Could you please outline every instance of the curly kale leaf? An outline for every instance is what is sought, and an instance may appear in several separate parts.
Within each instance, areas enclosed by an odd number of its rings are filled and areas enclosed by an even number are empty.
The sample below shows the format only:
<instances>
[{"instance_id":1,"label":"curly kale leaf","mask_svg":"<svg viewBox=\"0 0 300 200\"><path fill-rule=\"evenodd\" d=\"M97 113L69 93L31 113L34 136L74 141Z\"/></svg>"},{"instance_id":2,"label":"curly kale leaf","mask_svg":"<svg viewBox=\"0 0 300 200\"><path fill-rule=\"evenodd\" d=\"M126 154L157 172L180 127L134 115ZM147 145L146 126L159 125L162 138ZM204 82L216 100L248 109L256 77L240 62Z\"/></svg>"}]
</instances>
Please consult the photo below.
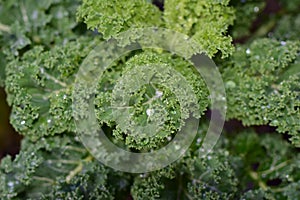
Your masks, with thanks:
<instances>
[{"instance_id":1,"label":"curly kale leaf","mask_svg":"<svg viewBox=\"0 0 300 200\"><path fill-rule=\"evenodd\" d=\"M100 0L84 0L82 4L79 8L77 12L77 18L87 24L88 28L93 30L95 29L102 34L105 39L108 39L113 36L120 32L125 31L130 28L138 28L152 26L156 26L160 24L161 13L157 7L148 2L144 0L138 0L122 1L114 0L110 1Z\"/></svg>"},{"instance_id":2,"label":"curly kale leaf","mask_svg":"<svg viewBox=\"0 0 300 200\"><path fill-rule=\"evenodd\" d=\"M219 2L213 1L200 1L186 0L184 1L172 0L164 2L164 11L162 12L154 5L144 0L140 0L136 1L84 1L77 13L78 19L87 24L88 28L95 29L102 34L105 39L107 39L131 28L155 27L163 27L183 33L195 39L201 46L200 52L204 51L210 56L215 55L218 51L222 52L223 57L226 57L232 53L233 49L231 42L232 40L230 36L226 36L226 33L228 26L233 24L234 16L234 10L230 7L228 7L228 1L223 1Z\"/></svg>"},{"instance_id":3,"label":"curly kale leaf","mask_svg":"<svg viewBox=\"0 0 300 200\"><path fill-rule=\"evenodd\" d=\"M134 199L184 199L188 200L195 199L232 199L236 196L238 181L235 175L235 173L229 159L228 151L224 150L219 150L209 154L206 158L202 157L198 155L203 153L200 148L199 154L195 152L195 155L189 155L170 166L162 170L141 175L136 177L131 190Z\"/></svg>"},{"instance_id":4,"label":"curly kale leaf","mask_svg":"<svg viewBox=\"0 0 300 200\"><path fill-rule=\"evenodd\" d=\"M208 92L206 86L199 73L188 62L181 58L173 56L167 52L161 53L149 50L135 55L127 60L124 64L115 65L105 71L98 86L98 93L95 100L96 108L96 115L100 124L105 124L112 128L112 137L117 139L120 142L124 142L127 147L139 150L156 149L169 142L182 126L182 116L192 113L197 109L196 114L199 118L206 109L208 105ZM186 83L191 87L192 94L187 93L184 85L177 81L182 79L186 79ZM145 78L147 84L141 84L137 90L132 89ZM116 103L117 99L122 99L121 103ZM176 89L172 88L173 85L179 86ZM126 105L121 107L117 105L123 105L124 102ZM119 111L116 117L116 110ZM128 110L129 114L123 110ZM194 103L198 104L195 108ZM127 100L124 101L125 95Z\"/></svg>"},{"instance_id":5,"label":"curly kale leaf","mask_svg":"<svg viewBox=\"0 0 300 200\"><path fill-rule=\"evenodd\" d=\"M272 134L259 135L254 133L254 131L250 130L238 134L230 141L229 146L230 153L239 157L242 161L240 165L236 165L236 171L238 172L240 179L241 191L247 191L245 194L241 195L241 199L297 199L296 196L300 194L297 190L300 177L299 170L299 153L286 141L282 139L280 135Z\"/></svg>"},{"instance_id":6,"label":"curly kale leaf","mask_svg":"<svg viewBox=\"0 0 300 200\"><path fill-rule=\"evenodd\" d=\"M80 2L76 1L70 0L65 1L57 0L53 1L43 0L38 1L32 0L0 0L0 52L0 86L4 86L5 73L5 69L8 62L16 57L21 57L23 53L37 45L41 45L47 48L51 48L53 44L62 43L75 39L78 31L76 29L80 26L75 19L75 11ZM82 27L81 34L85 31L85 27Z\"/></svg>"},{"instance_id":7,"label":"curly kale leaf","mask_svg":"<svg viewBox=\"0 0 300 200\"><path fill-rule=\"evenodd\" d=\"M300 84L299 63L297 56L300 49L299 41L292 41L282 42L271 39L259 39L248 45L242 46L238 46L236 52L231 59L226 65L222 72L227 92L228 104L228 110L227 117L230 119L234 118L242 121L244 125L264 125L268 124L276 127L279 132L289 134L294 145L300 146L300 127L299 120L300 116L299 107L300 100L299 95Z\"/></svg>"},{"instance_id":8,"label":"curly kale leaf","mask_svg":"<svg viewBox=\"0 0 300 200\"><path fill-rule=\"evenodd\" d=\"M196 40L200 44L202 48L209 56L214 56L219 50L222 54L223 59L224 58L231 54L234 49L231 43L232 41L232 37L226 35L227 30L229 25L232 25L235 18L234 12L233 8L228 6L229 2L228 0L217 1L213 0L206 1L186 0L166 0L164 6L164 20L167 28L184 33Z\"/></svg>"},{"instance_id":9,"label":"curly kale leaf","mask_svg":"<svg viewBox=\"0 0 300 200\"><path fill-rule=\"evenodd\" d=\"M22 1L10 0L11 1L1 0L0 3L0 24L7 29L0 29L3 34L2 41L12 54L18 56L18 51L28 45L41 44L45 45L49 48L51 44L56 43L63 42L63 40L69 40L76 37L73 30L78 24L76 23L74 14L79 2L77 1L49 1L43 0L39 1L31 0L27 1L21 0Z\"/></svg>"},{"instance_id":10,"label":"curly kale leaf","mask_svg":"<svg viewBox=\"0 0 300 200\"><path fill-rule=\"evenodd\" d=\"M23 140L21 153L13 161L9 156L2 160L0 170L0 199L38 198L49 199L59 198L64 199L74 198L79 199L125 199L130 193L134 199L245 199L297 199L299 192L300 170L299 153L277 134L258 135L251 130L229 136L229 140L223 137L217 145L215 150L203 156L205 152L201 147L202 134L207 128L207 124L203 123L192 146L182 159L161 170L140 174L128 174L111 170L105 167L95 160L72 134L68 134L41 138L38 142L33 142L27 139Z\"/></svg>"},{"instance_id":11,"label":"curly kale leaf","mask_svg":"<svg viewBox=\"0 0 300 200\"><path fill-rule=\"evenodd\" d=\"M39 198L50 199L57 199L55 198L66 199L72 198L81 199L92 199L96 198L107 199L113 199L113 192L108 185L108 176L109 170L93 159L79 141L71 135L66 136L56 136L48 138L42 138L37 142L32 142L27 139L23 140L21 152L13 161L8 157L2 160L0 170L1 178L0 195L1 199L18 199L22 198L33 199Z\"/></svg>"},{"instance_id":12,"label":"curly kale leaf","mask_svg":"<svg viewBox=\"0 0 300 200\"><path fill-rule=\"evenodd\" d=\"M74 76L78 69L82 61L92 48L93 44L90 39L82 38L75 41L67 43L61 46L55 46L51 51L44 51L42 47L38 46L25 53L23 57L12 61L8 65L6 71L6 91L8 95L7 99L12 108L10 120L15 129L21 133L35 140L40 137L46 135L53 135L57 133L61 133L67 131L74 131L74 124L72 118L71 100L72 90L72 84L75 78Z\"/></svg>"},{"instance_id":13,"label":"curly kale leaf","mask_svg":"<svg viewBox=\"0 0 300 200\"><path fill-rule=\"evenodd\" d=\"M124 141L127 147L141 150L156 148L169 141L180 128L183 122L181 116L187 116L191 112L198 112L195 117L199 117L206 110L208 103L208 92L205 84L196 70L192 67L190 63L181 58L177 58L171 54L146 51L131 57L126 57L124 63L117 63L105 72L99 81L98 92L95 100L96 114L100 124L109 126L112 130L112 136L120 141ZM52 135L65 132L75 132L75 127L72 115L72 101L71 96L76 73L82 61L97 42L83 37L73 42L69 42L62 46L56 46L50 51L44 51L42 47L36 47L24 54L22 58L10 62L7 68L6 90L8 94L8 102L12 107L11 122L16 130L34 140L46 135ZM135 73L146 75L142 66L150 65L154 63L163 67L162 71L152 70L165 85L153 84L144 85L132 94L129 94L129 103L132 107L130 111L134 114L132 119L123 114L123 121L116 121L112 111L116 109L111 103L114 97L113 90L121 90L114 94L123 95L124 87L131 88L130 84L136 85L132 78ZM141 127L150 122L150 125L163 127L155 137L149 137L139 129L135 129L136 125L130 126L133 120ZM175 96L173 89L168 87L179 83L182 78L191 89L189 95L186 89L178 90L184 86L182 85L176 89L177 93ZM167 72L173 73L172 70L177 73L177 78L166 76ZM120 87L114 86L121 80L118 79L124 79ZM196 108L193 103L197 104ZM158 130L154 128L150 130Z\"/></svg>"},{"instance_id":14,"label":"curly kale leaf","mask_svg":"<svg viewBox=\"0 0 300 200\"><path fill-rule=\"evenodd\" d=\"M188 200L195 199L233 199L236 197L238 190L237 188L238 184L234 166L238 163L239 159L229 154L228 150L223 147L220 141L217 145L218 149L209 153L202 148L203 134L208 128L208 124L205 120L201 120L200 127L198 132L190 148L186 153L185 156L167 167L161 170L149 173L141 174L135 177L131 192L135 200L136 199L184 199Z\"/></svg>"},{"instance_id":15,"label":"curly kale leaf","mask_svg":"<svg viewBox=\"0 0 300 200\"><path fill-rule=\"evenodd\" d=\"M133 184L131 187L131 193L134 199L146 199L144 200L151 199L162 199L167 198L163 195L164 190L168 190L167 186L171 180L172 182L176 176L175 171L174 165L171 165L166 168L156 171L149 173L141 174L135 177L134 180ZM171 195L169 194L169 199Z\"/></svg>"}]
</instances>

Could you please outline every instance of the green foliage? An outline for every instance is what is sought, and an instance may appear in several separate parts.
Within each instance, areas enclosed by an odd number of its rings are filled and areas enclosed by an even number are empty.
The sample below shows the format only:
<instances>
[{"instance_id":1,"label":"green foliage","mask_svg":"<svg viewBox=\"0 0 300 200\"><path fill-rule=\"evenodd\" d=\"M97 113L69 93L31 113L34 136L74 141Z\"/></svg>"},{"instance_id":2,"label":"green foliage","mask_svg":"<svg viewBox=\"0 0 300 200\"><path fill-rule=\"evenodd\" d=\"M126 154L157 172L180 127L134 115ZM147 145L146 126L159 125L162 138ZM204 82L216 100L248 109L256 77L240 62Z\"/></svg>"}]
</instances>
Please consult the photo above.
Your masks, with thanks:
<instances>
[{"instance_id":1,"label":"green foliage","mask_svg":"<svg viewBox=\"0 0 300 200\"><path fill-rule=\"evenodd\" d=\"M292 136L291 140L295 146L300 146L300 128L299 120L300 116L299 107L300 102L299 95L300 84L299 63L298 53L300 49L299 41L278 41L271 39L258 39L249 45L238 46L232 60L228 62L223 70L223 76L227 90L228 102L228 110L227 117L230 119L234 118L242 121L244 125L261 125L268 124L277 127L278 132L287 133Z\"/></svg>"},{"instance_id":2,"label":"green foliage","mask_svg":"<svg viewBox=\"0 0 300 200\"><path fill-rule=\"evenodd\" d=\"M172 199L271 199L282 199L297 200L300 196L300 156L299 152L300 142L300 66L299 15L295 8L299 8L298 0L281 2L282 8L273 18L262 19L273 26L271 30L263 25L257 28L265 30L252 36L249 29L266 4L258 1L199 0L165 0L161 10L153 4L158 1L140 0L120 1L86 0L82 2L67 0L33 1L0 0L0 86L5 86L8 102L12 109L10 121L14 128L24 136L19 155L2 158L0 166L0 199ZM199 42L203 51L218 62L227 94L227 128L212 151L206 153L203 147L203 139L209 126L209 111L209 92L202 78L189 62L177 55L158 49L141 49L124 55L110 65L96 81L97 87L94 102L95 118L111 141L129 151L142 153L161 148L169 142L184 125L182 116L192 113L200 120L198 133L189 149L179 160L160 170L139 174L132 174L116 171L98 162L83 145L77 135L72 110L72 94L76 74L83 61L94 47L102 41L117 37L119 33L133 28L154 27L171 29L185 34ZM231 119L240 121L245 125L240 129L231 128ZM250 38L243 44L232 44L232 38L237 39L245 36ZM262 125L273 130L258 134L256 130ZM113 111L128 109L117 116ZM155 73L156 83L149 82ZM154 124L160 124L160 129L156 130ZM254 130L244 126L256 126ZM87 25L75 21L76 15L78 20ZM148 125L149 129L139 128Z\"/></svg>"},{"instance_id":3,"label":"green foliage","mask_svg":"<svg viewBox=\"0 0 300 200\"><path fill-rule=\"evenodd\" d=\"M101 124L108 124L110 128L116 127L111 134L118 140L124 140L126 146L130 148L134 148L138 150L153 149L157 148L169 141L180 128L183 123L181 115L187 114L198 108L198 113L203 114L208 104L207 98L208 92L203 81L200 76L187 61L181 58L176 58L168 53L161 53L150 51L146 51L135 55L124 64L119 64L106 70L98 86L99 93L96 95L95 102L97 108L96 115ZM115 108L112 104L116 98L126 96L122 93L132 93L130 98L117 104L122 106L122 102L127 103L124 107L130 110L124 114L114 115L114 110L118 110L123 113L125 109L121 107ZM191 86L198 99L194 99L194 95L187 93L184 84L181 75L187 80L187 84ZM176 91L176 89L171 87L179 83L183 89ZM140 85L138 90L133 89L138 82ZM152 131L156 131L155 137L151 137ZM198 103L198 107L192 106L194 102ZM122 78L122 85L117 84ZM140 129L141 125L143 127L147 126L148 128ZM117 96L111 93L113 89ZM164 75L169 73L171 78ZM155 128L159 123L160 129ZM147 84L142 84L144 79ZM181 101L177 100L180 95ZM162 67L152 67L158 65ZM152 78L152 82L148 81ZM174 73L173 69L177 70Z\"/></svg>"},{"instance_id":4,"label":"green foliage","mask_svg":"<svg viewBox=\"0 0 300 200\"><path fill-rule=\"evenodd\" d=\"M0 189L1 195L1 199L21 199L19 198L34 199L40 198L47 199L53 199L60 198L67 199L73 197L77 199L91 198L106 199L112 199L112 195L113 191L110 191L107 184L109 170L105 168L99 163L93 159L77 140L72 135L58 136L48 138L41 138L37 144L25 139L22 144L22 152L12 161L10 157L6 157L1 163L1 185Z\"/></svg>"},{"instance_id":5,"label":"green foliage","mask_svg":"<svg viewBox=\"0 0 300 200\"><path fill-rule=\"evenodd\" d=\"M4 53L0 53L0 67L1 65L0 70L0 87L3 87L4 86L5 78L5 69L6 61L3 54Z\"/></svg>"},{"instance_id":6,"label":"green foliage","mask_svg":"<svg viewBox=\"0 0 300 200\"><path fill-rule=\"evenodd\" d=\"M230 36L226 36L226 33L228 26L233 24L234 16L234 12L233 8L228 7L228 1L223 1L217 2L212 0L203 2L199 1L189 0L182 1L172 0L164 2L164 12L162 13L155 6L144 0L130 1L89 1L85 0L77 12L78 18L86 23L89 29L96 30L102 34L106 40L122 31L126 31L130 28L137 28L158 26L168 28L185 34L198 41L202 49L201 50L206 52L210 56L215 55L218 51L222 51L222 56L226 57L232 53L233 49L231 42L232 40Z\"/></svg>"},{"instance_id":7,"label":"green foliage","mask_svg":"<svg viewBox=\"0 0 300 200\"><path fill-rule=\"evenodd\" d=\"M78 25L74 20L74 12L79 4L79 1L64 1L56 0L50 1L42 0L37 2L33 0L28 1L20 0L22 1L10 0L1 0L0 5L1 14L0 15L2 27L7 27L1 29L2 35L1 41L8 46L14 55L18 55L17 51L28 45L41 44L47 45L49 47L52 43L61 42L66 39L69 40L75 37L75 36L72 30Z\"/></svg>"},{"instance_id":8,"label":"green foliage","mask_svg":"<svg viewBox=\"0 0 300 200\"><path fill-rule=\"evenodd\" d=\"M300 3L300 1L298 0L291 0L289 1L279 0L280 5L284 8L284 10L295 13L299 13Z\"/></svg>"},{"instance_id":9,"label":"green foliage","mask_svg":"<svg viewBox=\"0 0 300 200\"><path fill-rule=\"evenodd\" d=\"M72 118L71 100L72 94L72 84L74 81L74 76L78 69L83 59L89 52L92 48L93 44L88 38L82 38L72 42L68 42L62 46L56 46L48 51L44 51L43 47L37 46L25 53L22 58L15 59L8 64L6 68L6 91L8 95L7 99L10 106L12 106L11 121L15 129L34 140L46 135L52 135L66 131L70 132L75 130L74 124Z\"/></svg>"},{"instance_id":10,"label":"green foliage","mask_svg":"<svg viewBox=\"0 0 300 200\"><path fill-rule=\"evenodd\" d=\"M296 15L284 15L277 23L277 27L274 32L274 37L280 40L284 40L282 41L289 40L299 40L299 36L300 32L298 28L296 28L300 26L300 14Z\"/></svg>"},{"instance_id":11,"label":"green foliage","mask_svg":"<svg viewBox=\"0 0 300 200\"><path fill-rule=\"evenodd\" d=\"M230 140L223 138L215 148L219 149L202 158L203 150L198 142L201 132L196 138L190 150L186 153L185 157L168 167L158 171L142 174L127 174L113 171L94 160L76 138L71 135L48 137L34 143L26 139L23 141L21 153L12 161L9 156L1 161L1 185L0 189L2 199L18 199L22 196L28 198L37 198L42 196L46 199L60 198L65 199L71 198L82 199L113 199L119 194L126 195L119 197L123 199L131 192L134 199L233 199L239 197L247 199L257 199L261 198L272 199L298 199L300 175L299 170L299 154L287 142L282 140L279 135L269 134L262 136L257 135L251 129L229 137ZM279 185L273 186L271 182L276 180L281 181ZM201 131L205 131L206 126L202 126Z\"/></svg>"},{"instance_id":12,"label":"green foliage","mask_svg":"<svg viewBox=\"0 0 300 200\"><path fill-rule=\"evenodd\" d=\"M240 184L246 186L249 182L254 181L255 186L254 186L253 190L249 191L243 195L243 198L248 199L298 199L299 195L298 184L300 178L299 169L299 154L285 141L278 135L270 134L266 134L262 136L255 134L251 131L244 132L238 134L229 144L231 153L241 158L242 162L236 170L243 179L240 179ZM246 190L249 188L242 188L242 190ZM278 185L273 183L278 182Z\"/></svg>"},{"instance_id":13,"label":"green foliage","mask_svg":"<svg viewBox=\"0 0 300 200\"><path fill-rule=\"evenodd\" d=\"M219 51L221 51L223 59L224 58L231 54L233 50L233 48L231 44L232 40L230 36L225 36L229 25L232 25L235 18L233 8L228 6L229 1L227 0L216 1L214 0L203 1L191 0L166 0L165 3L164 20L167 28L177 31L181 32L191 37L197 41L201 46L204 51L210 56L214 55Z\"/></svg>"},{"instance_id":14,"label":"green foliage","mask_svg":"<svg viewBox=\"0 0 300 200\"><path fill-rule=\"evenodd\" d=\"M62 1L58 0L42 0L38 1L32 0L1 0L0 3L0 75L0 86L4 86L5 68L7 60L13 59L15 57L21 57L24 52L36 45L42 45L49 49L53 44L66 42L77 37L76 30L80 25L74 20L74 14L79 3L77 0L73 1L73 0Z\"/></svg>"},{"instance_id":15,"label":"green foliage","mask_svg":"<svg viewBox=\"0 0 300 200\"><path fill-rule=\"evenodd\" d=\"M102 0L84 0L82 4L78 10L77 15L78 19L82 21L87 24L88 28L93 30L95 29L102 34L105 39L108 39L113 36L117 34L130 28L138 28L150 26L158 26L160 23L161 14L157 7L148 2L144 0L138 0L122 1L114 0L110 1Z\"/></svg>"},{"instance_id":16,"label":"green foliage","mask_svg":"<svg viewBox=\"0 0 300 200\"><path fill-rule=\"evenodd\" d=\"M237 39L248 36L250 35L250 31L253 21L257 18L259 14L261 14L263 9L264 9L266 3L264 1L250 0L235 0L230 2L234 7L236 10L236 17L234 25L232 30L232 34L233 38Z\"/></svg>"}]
</instances>

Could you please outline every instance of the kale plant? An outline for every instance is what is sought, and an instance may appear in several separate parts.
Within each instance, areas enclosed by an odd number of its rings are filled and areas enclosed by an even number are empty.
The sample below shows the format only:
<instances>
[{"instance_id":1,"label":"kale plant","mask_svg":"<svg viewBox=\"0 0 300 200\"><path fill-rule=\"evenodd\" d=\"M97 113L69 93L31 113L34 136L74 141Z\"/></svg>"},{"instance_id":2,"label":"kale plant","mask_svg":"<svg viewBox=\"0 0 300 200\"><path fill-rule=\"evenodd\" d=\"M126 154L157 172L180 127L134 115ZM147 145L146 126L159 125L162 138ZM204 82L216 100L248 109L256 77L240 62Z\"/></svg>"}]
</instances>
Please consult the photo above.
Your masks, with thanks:
<instances>
[{"instance_id":1,"label":"kale plant","mask_svg":"<svg viewBox=\"0 0 300 200\"><path fill-rule=\"evenodd\" d=\"M0 161L0 199L214 199L284 199L295 200L300 199L300 39L300 1L208 0L117 0L39 0L0 0L0 86L5 88L8 103L11 108L10 122L16 131L23 136L20 152L16 155L8 155ZM178 159L161 168L140 173L131 173L110 167L100 161L112 159L120 166L123 160L130 159L126 153L99 151L102 140L93 139L93 126L81 129L82 122L90 117L84 110L92 109L97 127L101 128L110 142L127 152L138 154L157 151L175 140L176 134L184 128L191 112L197 121L197 128L189 146ZM210 90L205 76L197 71L191 62L197 53L216 63L227 96L216 96L217 102L226 102L226 113L220 113L219 120L226 119L225 125L213 148L207 151L205 141L213 114L217 108L213 107L214 91ZM117 54L118 49L108 45L106 49L96 49L101 44L117 41L121 49L144 38L143 30L155 26L152 39L113 60L110 55ZM177 33L184 34L186 38L164 36L166 40L155 41L160 30L171 30ZM167 44L182 50L187 57L154 46ZM101 76L95 77L103 63L109 63L101 72ZM128 31L132 34L127 39L121 36ZM86 133L85 141L78 129ZM278 9L270 12L270 7L274 6ZM174 152L181 147L175 145ZM97 67L88 69L89 64ZM81 82L78 77L87 79ZM194 131L187 128L187 133ZM135 163L127 163L129 167Z\"/></svg>"}]
</instances>

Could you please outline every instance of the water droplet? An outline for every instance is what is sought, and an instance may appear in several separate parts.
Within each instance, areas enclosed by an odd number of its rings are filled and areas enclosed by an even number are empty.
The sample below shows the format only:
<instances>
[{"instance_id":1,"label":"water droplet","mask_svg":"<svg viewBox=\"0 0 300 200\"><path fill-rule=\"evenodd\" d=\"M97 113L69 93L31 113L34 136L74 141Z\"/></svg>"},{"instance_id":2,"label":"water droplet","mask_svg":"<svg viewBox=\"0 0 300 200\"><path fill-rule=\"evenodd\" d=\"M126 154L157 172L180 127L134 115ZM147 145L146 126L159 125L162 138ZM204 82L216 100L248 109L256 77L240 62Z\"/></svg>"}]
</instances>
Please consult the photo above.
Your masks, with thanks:
<instances>
[{"instance_id":1,"label":"water droplet","mask_svg":"<svg viewBox=\"0 0 300 200\"><path fill-rule=\"evenodd\" d=\"M51 123L51 119L48 119L47 122L50 123Z\"/></svg>"},{"instance_id":2,"label":"water droplet","mask_svg":"<svg viewBox=\"0 0 300 200\"><path fill-rule=\"evenodd\" d=\"M19 41L20 45L24 46L22 45L25 45L26 41L25 43L25 40L20 38L19 40L18 38L18 43Z\"/></svg>"},{"instance_id":3,"label":"water droplet","mask_svg":"<svg viewBox=\"0 0 300 200\"><path fill-rule=\"evenodd\" d=\"M64 101L67 97L67 95L64 94L63 97Z\"/></svg>"},{"instance_id":4,"label":"water droplet","mask_svg":"<svg viewBox=\"0 0 300 200\"><path fill-rule=\"evenodd\" d=\"M142 178L146 177L146 174L140 174L141 179Z\"/></svg>"},{"instance_id":5,"label":"water droplet","mask_svg":"<svg viewBox=\"0 0 300 200\"><path fill-rule=\"evenodd\" d=\"M154 110L152 109L147 109L146 112L147 116L151 116L154 112Z\"/></svg>"},{"instance_id":6,"label":"water droplet","mask_svg":"<svg viewBox=\"0 0 300 200\"><path fill-rule=\"evenodd\" d=\"M10 180L7 184L9 188L9 192L13 192L15 189L15 183L11 181Z\"/></svg>"},{"instance_id":7,"label":"water droplet","mask_svg":"<svg viewBox=\"0 0 300 200\"><path fill-rule=\"evenodd\" d=\"M251 52L252 51L248 48L247 47L246 54L250 54Z\"/></svg>"},{"instance_id":8,"label":"water droplet","mask_svg":"<svg viewBox=\"0 0 300 200\"><path fill-rule=\"evenodd\" d=\"M36 10L34 10L31 17L33 18L31 19L37 19L38 17L38 11Z\"/></svg>"},{"instance_id":9,"label":"water droplet","mask_svg":"<svg viewBox=\"0 0 300 200\"><path fill-rule=\"evenodd\" d=\"M226 85L226 88L235 88L236 87L236 83L230 80L231 81L227 81L225 85Z\"/></svg>"},{"instance_id":10,"label":"water droplet","mask_svg":"<svg viewBox=\"0 0 300 200\"><path fill-rule=\"evenodd\" d=\"M14 187L14 182L10 181L8 183L9 188L10 187Z\"/></svg>"},{"instance_id":11,"label":"water droplet","mask_svg":"<svg viewBox=\"0 0 300 200\"><path fill-rule=\"evenodd\" d=\"M21 125L24 125L25 123L24 119L22 122L21 120Z\"/></svg>"},{"instance_id":12,"label":"water droplet","mask_svg":"<svg viewBox=\"0 0 300 200\"><path fill-rule=\"evenodd\" d=\"M172 139L171 135L170 137L169 135L167 138L168 141L171 141Z\"/></svg>"},{"instance_id":13,"label":"water droplet","mask_svg":"<svg viewBox=\"0 0 300 200\"><path fill-rule=\"evenodd\" d=\"M273 93L278 95L279 94L278 90L274 89L273 92Z\"/></svg>"},{"instance_id":14,"label":"water droplet","mask_svg":"<svg viewBox=\"0 0 300 200\"><path fill-rule=\"evenodd\" d=\"M279 122L277 121L279 120L274 120L270 123L273 123L271 124L277 126Z\"/></svg>"},{"instance_id":15,"label":"water droplet","mask_svg":"<svg viewBox=\"0 0 300 200\"><path fill-rule=\"evenodd\" d=\"M61 12L57 12L56 17L60 19L63 18L64 14Z\"/></svg>"},{"instance_id":16,"label":"water droplet","mask_svg":"<svg viewBox=\"0 0 300 200\"><path fill-rule=\"evenodd\" d=\"M213 158L211 156L207 156L207 159L210 160Z\"/></svg>"},{"instance_id":17,"label":"water droplet","mask_svg":"<svg viewBox=\"0 0 300 200\"><path fill-rule=\"evenodd\" d=\"M254 7L254 12L257 12L255 13L259 12L259 7Z\"/></svg>"},{"instance_id":18,"label":"water droplet","mask_svg":"<svg viewBox=\"0 0 300 200\"><path fill-rule=\"evenodd\" d=\"M280 43L283 47L284 45L285 47L286 43L285 41L281 41Z\"/></svg>"},{"instance_id":19,"label":"water droplet","mask_svg":"<svg viewBox=\"0 0 300 200\"><path fill-rule=\"evenodd\" d=\"M200 139L202 138L198 138L196 142L198 144L200 144L202 140Z\"/></svg>"},{"instance_id":20,"label":"water droplet","mask_svg":"<svg viewBox=\"0 0 300 200\"><path fill-rule=\"evenodd\" d=\"M180 148L180 146L178 145L176 145L174 146L176 150L179 150Z\"/></svg>"},{"instance_id":21,"label":"water droplet","mask_svg":"<svg viewBox=\"0 0 300 200\"><path fill-rule=\"evenodd\" d=\"M155 94L156 99L157 98L160 98L163 94L163 92L158 90L157 90Z\"/></svg>"}]
</instances>

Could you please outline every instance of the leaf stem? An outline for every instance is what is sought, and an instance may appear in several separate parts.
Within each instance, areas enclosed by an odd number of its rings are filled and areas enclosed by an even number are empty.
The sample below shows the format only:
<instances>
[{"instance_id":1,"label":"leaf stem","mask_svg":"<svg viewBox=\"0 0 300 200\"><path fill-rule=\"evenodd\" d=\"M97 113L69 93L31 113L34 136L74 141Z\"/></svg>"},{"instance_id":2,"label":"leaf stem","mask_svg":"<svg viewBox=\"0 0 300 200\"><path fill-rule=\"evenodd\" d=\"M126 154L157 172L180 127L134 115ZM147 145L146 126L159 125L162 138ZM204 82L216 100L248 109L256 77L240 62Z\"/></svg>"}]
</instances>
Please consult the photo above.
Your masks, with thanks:
<instances>
[{"instance_id":1,"label":"leaf stem","mask_svg":"<svg viewBox=\"0 0 300 200\"><path fill-rule=\"evenodd\" d=\"M84 152L82 153L86 152L86 149L81 148L72 146L68 146L64 147L68 150L71 150L79 152Z\"/></svg>"},{"instance_id":2,"label":"leaf stem","mask_svg":"<svg viewBox=\"0 0 300 200\"><path fill-rule=\"evenodd\" d=\"M67 84L59 80L46 72L45 73L45 69L44 68L40 68L41 73L45 75L47 79L49 79L62 86L63 87L67 87Z\"/></svg>"},{"instance_id":3,"label":"leaf stem","mask_svg":"<svg viewBox=\"0 0 300 200\"><path fill-rule=\"evenodd\" d=\"M189 192L184 189L184 191L183 189L184 193L189 200L193 200L193 197L188 193Z\"/></svg>"},{"instance_id":4,"label":"leaf stem","mask_svg":"<svg viewBox=\"0 0 300 200\"><path fill-rule=\"evenodd\" d=\"M80 163L76 160L66 160L61 159L57 160L49 160L47 161L53 162L57 162L65 164L76 164Z\"/></svg>"},{"instance_id":5,"label":"leaf stem","mask_svg":"<svg viewBox=\"0 0 300 200\"><path fill-rule=\"evenodd\" d=\"M28 17L25 7L24 3L22 3L21 6L21 11L23 19L23 20L25 24L28 23Z\"/></svg>"},{"instance_id":6,"label":"leaf stem","mask_svg":"<svg viewBox=\"0 0 300 200\"><path fill-rule=\"evenodd\" d=\"M10 33L11 31L10 27L4 24L0 23L0 31Z\"/></svg>"},{"instance_id":7,"label":"leaf stem","mask_svg":"<svg viewBox=\"0 0 300 200\"><path fill-rule=\"evenodd\" d=\"M45 181L53 184L55 181L52 179L45 177L33 176L33 179L43 181Z\"/></svg>"},{"instance_id":8,"label":"leaf stem","mask_svg":"<svg viewBox=\"0 0 300 200\"><path fill-rule=\"evenodd\" d=\"M263 171L260 172L260 174L268 175L269 174L275 171L276 170L277 170L284 167L288 164L290 160L286 160L288 161L285 161L281 163L279 163L279 164L275 166L270 168L270 169Z\"/></svg>"},{"instance_id":9,"label":"leaf stem","mask_svg":"<svg viewBox=\"0 0 300 200\"><path fill-rule=\"evenodd\" d=\"M92 161L93 157L90 155L88 156L83 160L78 162L78 166L73 170L70 172L66 178L66 182L69 183L70 183L71 179L75 177L76 175L82 171L83 167L83 162L88 162Z\"/></svg>"},{"instance_id":10,"label":"leaf stem","mask_svg":"<svg viewBox=\"0 0 300 200\"><path fill-rule=\"evenodd\" d=\"M260 188L264 189L262 190L267 190L268 188L268 186L262 181L257 172L251 171L250 170L249 174L252 179L256 181L257 181L258 184Z\"/></svg>"},{"instance_id":11,"label":"leaf stem","mask_svg":"<svg viewBox=\"0 0 300 200\"><path fill-rule=\"evenodd\" d=\"M77 174L82 171L83 165L81 161L78 166L73 170L72 170L66 178L66 182L69 183L70 183L71 179Z\"/></svg>"}]
</instances>

